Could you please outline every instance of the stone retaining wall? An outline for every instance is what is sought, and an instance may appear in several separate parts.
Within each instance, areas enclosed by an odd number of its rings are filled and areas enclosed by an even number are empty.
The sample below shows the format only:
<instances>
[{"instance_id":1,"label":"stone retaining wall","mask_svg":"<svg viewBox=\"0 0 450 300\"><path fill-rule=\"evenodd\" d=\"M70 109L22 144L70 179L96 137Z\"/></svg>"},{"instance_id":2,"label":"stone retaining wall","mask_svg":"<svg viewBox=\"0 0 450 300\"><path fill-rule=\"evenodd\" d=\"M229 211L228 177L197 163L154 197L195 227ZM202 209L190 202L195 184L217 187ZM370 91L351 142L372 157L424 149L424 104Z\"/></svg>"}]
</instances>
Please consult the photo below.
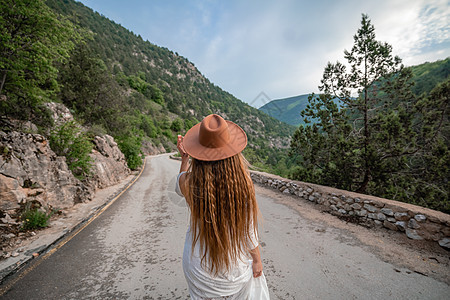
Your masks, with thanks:
<instances>
[{"instance_id":1,"label":"stone retaining wall","mask_svg":"<svg viewBox=\"0 0 450 300\"><path fill-rule=\"evenodd\" d=\"M254 182L276 189L282 193L295 196L303 200L309 201L314 203L332 214L367 227L384 227L390 230L404 232L410 239L420 240L424 239L437 242L446 249L450 249L450 215L437 211L401 202L376 197L298 181L293 181L274 175L262 172L251 171L251 176Z\"/></svg>"}]
</instances>

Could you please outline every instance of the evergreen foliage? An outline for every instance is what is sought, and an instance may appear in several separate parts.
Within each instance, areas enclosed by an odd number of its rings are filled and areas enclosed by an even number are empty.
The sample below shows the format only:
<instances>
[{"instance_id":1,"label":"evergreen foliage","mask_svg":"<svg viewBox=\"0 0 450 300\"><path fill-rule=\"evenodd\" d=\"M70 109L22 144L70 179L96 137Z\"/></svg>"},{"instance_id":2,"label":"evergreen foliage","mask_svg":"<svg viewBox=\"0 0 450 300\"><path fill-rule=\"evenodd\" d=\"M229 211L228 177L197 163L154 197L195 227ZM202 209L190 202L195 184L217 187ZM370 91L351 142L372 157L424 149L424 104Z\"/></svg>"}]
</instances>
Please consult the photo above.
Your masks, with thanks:
<instances>
[{"instance_id":1,"label":"evergreen foliage","mask_svg":"<svg viewBox=\"0 0 450 300\"><path fill-rule=\"evenodd\" d=\"M344 51L349 68L340 62L326 65L319 89L323 93L318 96L311 95L306 109L301 112L308 126L300 126L292 137L290 155L297 160L298 165L293 173L293 177L301 180L384 197L391 199L414 203L448 212L450 208L448 201L448 113L448 84L439 85L428 97L416 97L412 91L412 72L410 68L404 68L399 57L392 56L392 46L375 40L375 29L367 15L363 15L360 28L354 38L354 44L351 51ZM334 98L340 99L340 105L336 104ZM317 121L313 124L309 124L312 119Z\"/></svg>"},{"instance_id":2,"label":"evergreen foliage","mask_svg":"<svg viewBox=\"0 0 450 300\"><path fill-rule=\"evenodd\" d=\"M138 130L133 130L130 134L119 136L117 137L117 141L119 148L124 155L127 159L127 163L129 168L135 170L143 164L141 147L143 132Z\"/></svg>"},{"instance_id":3,"label":"evergreen foliage","mask_svg":"<svg viewBox=\"0 0 450 300\"><path fill-rule=\"evenodd\" d=\"M125 106L126 100L123 91L119 85L108 71L104 62L93 54L91 50L84 44L80 44L73 52L72 50L70 59L64 64L59 67L59 82L62 87L60 92L59 97L66 106L73 111L78 118L84 121L84 125L92 126L94 124L101 125L110 132L116 132L123 128L123 123L118 117Z\"/></svg>"}]
</instances>

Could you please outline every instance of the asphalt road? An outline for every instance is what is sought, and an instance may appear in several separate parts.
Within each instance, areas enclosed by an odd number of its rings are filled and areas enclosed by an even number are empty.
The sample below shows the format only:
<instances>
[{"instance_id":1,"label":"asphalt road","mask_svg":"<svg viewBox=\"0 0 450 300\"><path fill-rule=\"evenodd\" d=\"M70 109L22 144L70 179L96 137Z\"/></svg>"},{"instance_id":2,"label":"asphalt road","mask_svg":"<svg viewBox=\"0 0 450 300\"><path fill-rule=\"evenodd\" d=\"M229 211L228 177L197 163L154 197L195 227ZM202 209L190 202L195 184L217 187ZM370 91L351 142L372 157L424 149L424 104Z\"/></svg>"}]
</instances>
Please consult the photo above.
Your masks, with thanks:
<instances>
[{"instance_id":1,"label":"asphalt road","mask_svg":"<svg viewBox=\"0 0 450 300\"><path fill-rule=\"evenodd\" d=\"M189 214L183 198L176 195L173 191L180 162L171 160L165 155L148 157L146 167L140 179L105 212L66 244L20 279L1 299L189 299L187 287L182 270L181 261L185 234L189 220ZM257 197L264 220L260 233L264 269L272 299L449 299L450 289L447 284L398 267L383 261L346 231L326 224L321 219L313 220L305 218L296 210L284 204L262 188L257 188Z\"/></svg>"}]
</instances>

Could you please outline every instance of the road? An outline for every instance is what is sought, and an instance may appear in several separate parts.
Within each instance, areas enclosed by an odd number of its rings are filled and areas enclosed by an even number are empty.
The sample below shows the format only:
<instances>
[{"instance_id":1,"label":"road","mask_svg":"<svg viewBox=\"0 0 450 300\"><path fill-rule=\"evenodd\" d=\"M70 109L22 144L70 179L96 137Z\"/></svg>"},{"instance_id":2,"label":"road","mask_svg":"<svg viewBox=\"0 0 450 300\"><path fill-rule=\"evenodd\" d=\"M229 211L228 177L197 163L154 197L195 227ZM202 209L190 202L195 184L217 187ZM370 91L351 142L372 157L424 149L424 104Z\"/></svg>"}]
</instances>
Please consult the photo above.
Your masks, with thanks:
<instances>
[{"instance_id":1,"label":"road","mask_svg":"<svg viewBox=\"0 0 450 300\"><path fill-rule=\"evenodd\" d=\"M182 270L181 261L185 234L189 221L189 214L183 198L176 195L173 191L180 162L169 159L167 155L147 157L147 165L140 179L129 189L107 210L82 231L52 255L34 268L14 285L0 299L189 299L187 287ZM320 218L314 219L303 217L301 203L296 209L280 200L281 195L257 186L257 197L264 221L260 231L264 268L272 299L448 299L450 289L447 284L383 261L346 229L331 225Z\"/></svg>"}]
</instances>

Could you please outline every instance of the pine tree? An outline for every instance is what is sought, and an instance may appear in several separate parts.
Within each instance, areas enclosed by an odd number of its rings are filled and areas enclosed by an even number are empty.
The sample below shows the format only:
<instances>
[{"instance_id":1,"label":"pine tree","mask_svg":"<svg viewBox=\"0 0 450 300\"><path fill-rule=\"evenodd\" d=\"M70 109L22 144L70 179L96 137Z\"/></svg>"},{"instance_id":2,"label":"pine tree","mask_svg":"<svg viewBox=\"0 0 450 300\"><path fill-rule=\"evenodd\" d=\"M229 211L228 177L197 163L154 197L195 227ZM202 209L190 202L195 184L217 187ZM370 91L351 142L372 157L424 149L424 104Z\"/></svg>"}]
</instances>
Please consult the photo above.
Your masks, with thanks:
<instances>
[{"instance_id":1,"label":"pine tree","mask_svg":"<svg viewBox=\"0 0 450 300\"><path fill-rule=\"evenodd\" d=\"M395 189L397 177L405 168L406 158L417 152L415 140L416 134L412 127L416 99L411 92L411 72L402 66L400 58L392 55L392 47L388 44L377 41L375 37L375 29L367 15L363 15L360 27L355 35L352 49L344 52L347 65L337 62L326 65L319 89L323 94L310 96L308 107L301 113L308 125L299 128L294 135L291 144L290 156L297 156L299 165L293 176L299 179L365 193L375 193L381 196L393 194L388 189Z\"/></svg>"},{"instance_id":2,"label":"pine tree","mask_svg":"<svg viewBox=\"0 0 450 300\"><path fill-rule=\"evenodd\" d=\"M419 151L408 160L408 179L409 186L415 186L414 190L409 195L410 202L435 209L450 213L450 203L449 199L450 185L450 154L449 147L450 129L449 114L450 92L450 79L439 84L432 90L428 96L424 96L417 102L416 109L417 117L413 125L418 133L417 140Z\"/></svg>"}]
</instances>

